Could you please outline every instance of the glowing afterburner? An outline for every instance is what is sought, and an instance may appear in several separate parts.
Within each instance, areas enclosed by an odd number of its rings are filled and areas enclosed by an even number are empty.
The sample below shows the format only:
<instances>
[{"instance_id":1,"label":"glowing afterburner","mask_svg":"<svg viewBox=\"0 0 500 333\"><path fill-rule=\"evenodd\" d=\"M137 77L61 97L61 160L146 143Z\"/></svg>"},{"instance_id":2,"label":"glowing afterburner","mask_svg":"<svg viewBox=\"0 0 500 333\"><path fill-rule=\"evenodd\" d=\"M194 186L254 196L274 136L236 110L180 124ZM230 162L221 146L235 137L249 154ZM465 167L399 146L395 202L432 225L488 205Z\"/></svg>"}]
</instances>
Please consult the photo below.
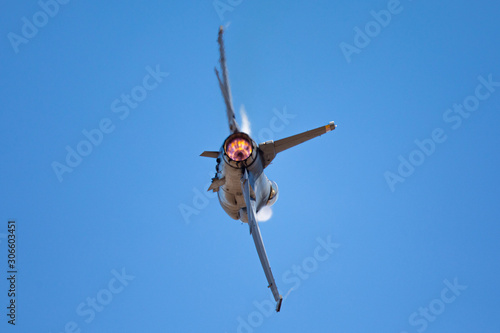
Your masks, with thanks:
<instances>
[{"instance_id":1,"label":"glowing afterburner","mask_svg":"<svg viewBox=\"0 0 500 333\"><path fill-rule=\"evenodd\" d=\"M240 137L236 137L227 143L226 148L226 152L229 158L235 161L243 161L247 159L252 153L252 146L250 142L245 139Z\"/></svg>"}]
</instances>

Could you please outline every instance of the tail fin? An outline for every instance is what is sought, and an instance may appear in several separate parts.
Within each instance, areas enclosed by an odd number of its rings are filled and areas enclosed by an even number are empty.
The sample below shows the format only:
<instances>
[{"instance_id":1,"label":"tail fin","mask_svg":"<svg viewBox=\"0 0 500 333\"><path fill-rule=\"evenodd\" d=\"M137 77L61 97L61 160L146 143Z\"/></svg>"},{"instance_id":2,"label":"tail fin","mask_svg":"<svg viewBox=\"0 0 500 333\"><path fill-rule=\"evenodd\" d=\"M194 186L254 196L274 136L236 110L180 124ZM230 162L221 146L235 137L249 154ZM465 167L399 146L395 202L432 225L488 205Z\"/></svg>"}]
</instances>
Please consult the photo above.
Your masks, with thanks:
<instances>
[{"instance_id":1,"label":"tail fin","mask_svg":"<svg viewBox=\"0 0 500 333\"><path fill-rule=\"evenodd\" d=\"M223 36L223 28L224 27L220 26L218 36L218 40L220 55L220 62L222 73L222 80L217 69L215 67L215 71L219 84L226 106L226 110L227 114L229 127L231 134L240 131L238 123L236 122L234 110L232 102L231 90L230 88L227 70L225 54Z\"/></svg>"}]
</instances>

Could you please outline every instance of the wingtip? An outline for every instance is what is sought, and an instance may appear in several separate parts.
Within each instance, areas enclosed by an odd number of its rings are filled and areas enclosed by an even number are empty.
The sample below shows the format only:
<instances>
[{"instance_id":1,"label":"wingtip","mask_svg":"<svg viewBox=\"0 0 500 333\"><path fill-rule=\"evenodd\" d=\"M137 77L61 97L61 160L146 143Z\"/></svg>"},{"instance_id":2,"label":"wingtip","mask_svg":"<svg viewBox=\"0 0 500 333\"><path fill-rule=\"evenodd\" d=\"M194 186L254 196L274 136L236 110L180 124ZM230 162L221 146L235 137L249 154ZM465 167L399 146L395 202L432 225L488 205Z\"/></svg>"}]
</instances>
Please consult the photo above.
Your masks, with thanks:
<instances>
[{"instance_id":1,"label":"wingtip","mask_svg":"<svg viewBox=\"0 0 500 333\"><path fill-rule=\"evenodd\" d=\"M326 132L328 132L336 129L337 125L333 122L335 121L331 121L330 123L329 121L329 124L325 126Z\"/></svg>"},{"instance_id":2,"label":"wingtip","mask_svg":"<svg viewBox=\"0 0 500 333\"><path fill-rule=\"evenodd\" d=\"M219 43L219 44L223 43L223 37L224 29L222 25L219 28L218 34L218 38L217 39Z\"/></svg>"},{"instance_id":3,"label":"wingtip","mask_svg":"<svg viewBox=\"0 0 500 333\"><path fill-rule=\"evenodd\" d=\"M281 295L279 295L279 299L277 303L276 310L276 312L280 312L281 307L283 299L283 296Z\"/></svg>"}]
</instances>

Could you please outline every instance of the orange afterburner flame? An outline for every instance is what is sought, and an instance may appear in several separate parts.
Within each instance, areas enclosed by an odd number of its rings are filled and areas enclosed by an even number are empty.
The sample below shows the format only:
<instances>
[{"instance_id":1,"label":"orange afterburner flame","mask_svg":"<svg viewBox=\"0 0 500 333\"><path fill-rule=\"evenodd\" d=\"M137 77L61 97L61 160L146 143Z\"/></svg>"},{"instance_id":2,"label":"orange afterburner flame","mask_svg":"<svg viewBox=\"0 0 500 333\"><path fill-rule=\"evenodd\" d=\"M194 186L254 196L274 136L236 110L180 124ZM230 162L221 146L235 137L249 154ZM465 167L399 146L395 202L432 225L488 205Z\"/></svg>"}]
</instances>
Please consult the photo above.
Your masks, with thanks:
<instances>
[{"instance_id":1,"label":"orange afterburner flame","mask_svg":"<svg viewBox=\"0 0 500 333\"><path fill-rule=\"evenodd\" d=\"M243 161L247 159L251 155L252 151L252 146L250 142L242 138L238 137L231 140L226 146L226 152L229 158L235 161Z\"/></svg>"}]
</instances>

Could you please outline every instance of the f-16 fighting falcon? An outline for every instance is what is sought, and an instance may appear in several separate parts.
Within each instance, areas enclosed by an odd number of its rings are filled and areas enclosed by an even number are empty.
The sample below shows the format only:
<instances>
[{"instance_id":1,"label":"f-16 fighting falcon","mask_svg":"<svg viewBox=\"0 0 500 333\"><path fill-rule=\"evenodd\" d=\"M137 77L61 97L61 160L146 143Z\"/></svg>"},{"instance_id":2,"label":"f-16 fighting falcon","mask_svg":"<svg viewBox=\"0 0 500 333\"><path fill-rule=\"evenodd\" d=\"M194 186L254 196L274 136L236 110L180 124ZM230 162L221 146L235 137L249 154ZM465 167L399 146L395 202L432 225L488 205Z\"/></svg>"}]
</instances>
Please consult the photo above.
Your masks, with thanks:
<instances>
[{"instance_id":1,"label":"f-16 fighting falcon","mask_svg":"<svg viewBox=\"0 0 500 333\"><path fill-rule=\"evenodd\" d=\"M241 131L235 117L227 71L223 38L223 26L219 28L218 40L222 75L215 69L220 88L225 102L230 134L225 140L219 151L204 151L200 156L215 158L217 163L216 168L216 173L208 190L217 191L220 204L227 214L233 219L248 223L259 257L272 293L276 302L276 312L280 311L283 298L279 293L270 266L264 246L256 215L263 207L273 205L278 197L278 188L276 183L268 179L264 173L264 169L268 166L278 153L335 129L336 125L332 121L327 125L276 141L268 141L264 143L256 144L249 135Z\"/></svg>"}]
</instances>

